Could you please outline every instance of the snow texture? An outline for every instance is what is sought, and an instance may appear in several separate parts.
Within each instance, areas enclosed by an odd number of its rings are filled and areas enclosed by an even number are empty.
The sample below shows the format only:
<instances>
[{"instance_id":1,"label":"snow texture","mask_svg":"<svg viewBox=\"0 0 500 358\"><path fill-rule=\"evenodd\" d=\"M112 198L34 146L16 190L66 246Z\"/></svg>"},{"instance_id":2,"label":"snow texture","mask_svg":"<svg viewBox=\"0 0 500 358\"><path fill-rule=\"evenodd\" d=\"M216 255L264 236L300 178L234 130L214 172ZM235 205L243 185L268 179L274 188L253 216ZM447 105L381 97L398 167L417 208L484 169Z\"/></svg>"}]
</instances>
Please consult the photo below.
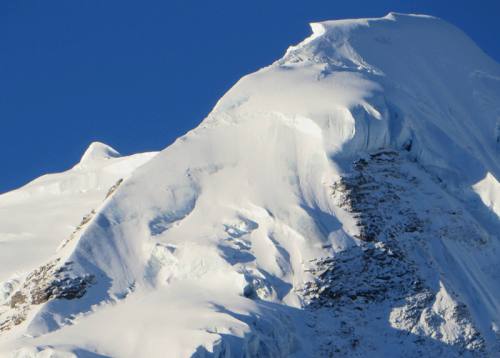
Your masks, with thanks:
<instances>
[{"instance_id":1,"label":"snow texture","mask_svg":"<svg viewBox=\"0 0 500 358\"><path fill-rule=\"evenodd\" d=\"M384 357L500 357L500 277L498 270L500 247L500 66L484 54L463 32L434 16L389 14L383 18L333 21L312 24L312 35L286 52L277 62L237 81L201 124L158 154L150 153L123 157L105 144L93 143L77 166L64 173L44 176L18 190L0 196L0 354L21 357Z\"/></svg>"}]
</instances>

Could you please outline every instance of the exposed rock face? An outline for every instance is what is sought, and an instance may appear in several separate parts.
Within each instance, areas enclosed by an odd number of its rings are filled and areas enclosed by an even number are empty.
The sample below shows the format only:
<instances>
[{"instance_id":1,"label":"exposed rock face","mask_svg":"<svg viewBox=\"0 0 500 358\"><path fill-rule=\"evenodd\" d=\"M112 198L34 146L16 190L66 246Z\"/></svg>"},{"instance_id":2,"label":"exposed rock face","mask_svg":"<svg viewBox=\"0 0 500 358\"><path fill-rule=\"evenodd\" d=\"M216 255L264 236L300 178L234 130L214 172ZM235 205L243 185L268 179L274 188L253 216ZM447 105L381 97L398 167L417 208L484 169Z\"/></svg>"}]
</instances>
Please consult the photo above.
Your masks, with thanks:
<instances>
[{"instance_id":1,"label":"exposed rock face","mask_svg":"<svg viewBox=\"0 0 500 358\"><path fill-rule=\"evenodd\" d=\"M93 275L78 276L71 272L71 267L72 263L68 262L62 265L58 265L59 259L56 259L34 270L28 275L19 289L13 293L9 301L10 310L0 316L0 331L7 330L24 321L26 317L31 305L38 305L46 302L52 299L76 299L81 297L85 294L88 287L95 281Z\"/></svg>"},{"instance_id":2,"label":"exposed rock face","mask_svg":"<svg viewBox=\"0 0 500 358\"><path fill-rule=\"evenodd\" d=\"M106 199L112 195L118 188L122 183L123 182L123 178L120 178L108 191L105 197L105 199Z\"/></svg>"},{"instance_id":3,"label":"exposed rock face","mask_svg":"<svg viewBox=\"0 0 500 358\"><path fill-rule=\"evenodd\" d=\"M329 314L336 318L342 317L337 336L332 339L326 339L321 349L321 355L328 356L332 354L349 355L359 351L360 347L369 345L359 327L372 320L389 323L395 329L388 333L387 327L381 326L381 332L402 345L411 333L421 337L408 347L416 347L423 352L435 352L440 341L456 347L456 354L483 355L485 347L483 339L471 320L467 307L442 287L435 287L428 281L441 280L437 272L434 277L425 277L411 257L411 253L416 247L425 252L430 235L447 240L467 240L472 245L480 245L485 242L480 233L459 212L444 212L440 215L459 216L459 220L447 220L465 227L458 236L458 229L449 227L432 227L429 215L434 208L432 198L419 209L412 208L413 192L423 193L430 192L428 185L412 174L412 169L419 169L404 155L390 149L371 154L368 158L358 159L353 166L353 172L332 186L334 198L340 207L353 214L357 221L359 245L337 253L332 257L313 260L310 270L315 278L315 282L308 282L303 289L303 297L308 308L320 315ZM444 295L448 302L446 309L436 309ZM456 334L446 336L447 327L453 326ZM431 257L427 257L428 265L436 267ZM424 334L433 337L436 341L425 339Z\"/></svg>"},{"instance_id":4,"label":"exposed rock face","mask_svg":"<svg viewBox=\"0 0 500 358\"><path fill-rule=\"evenodd\" d=\"M419 298L425 301L432 300L433 295L418 276L417 270L412 263L408 261L400 250L383 243L379 243L372 245L365 245L343 251L333 258L322 259L315 262L315 267L311 270L317 278L316 282L307 283L305 290L306 296L311 307L328 306L334 306L338 304L349 304L354 303L367 304L380 302L389 299L393 301L420 294Z\"/></svg>"}]
</instances>

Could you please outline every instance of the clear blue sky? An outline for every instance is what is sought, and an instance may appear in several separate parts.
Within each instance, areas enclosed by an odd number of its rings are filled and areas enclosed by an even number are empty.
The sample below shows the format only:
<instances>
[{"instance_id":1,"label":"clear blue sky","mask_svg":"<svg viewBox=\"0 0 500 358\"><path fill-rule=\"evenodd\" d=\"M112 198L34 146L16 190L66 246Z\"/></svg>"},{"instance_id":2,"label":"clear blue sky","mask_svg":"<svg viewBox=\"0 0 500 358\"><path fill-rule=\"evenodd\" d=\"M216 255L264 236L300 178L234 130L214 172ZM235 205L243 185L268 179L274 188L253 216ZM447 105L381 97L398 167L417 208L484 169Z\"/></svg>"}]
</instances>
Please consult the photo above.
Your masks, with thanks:
<instances>
[{"instance_id":1,"label":"clear blue sky","mask_svg":"<svg viewBox=\"0 0 500 358\"><path fill-rule=\"evenodd\" d=\"M297 1L181 0L146 1L106 0L46 0L36 1L2 0L0 7L0 193L15 188L45 173L65 170L75 164L88 144L96 139L108 143L124 154L162 149L201 121L220 97L243 75L269 64L281 56L289 45L296 43L309 34L308 22L341 18L380 17L391 11L431 14L445 19L461 28L493 58L500 62L500 0L453 1L443 0L402 1L388 0Z\"/></svg>"}]
</instances>

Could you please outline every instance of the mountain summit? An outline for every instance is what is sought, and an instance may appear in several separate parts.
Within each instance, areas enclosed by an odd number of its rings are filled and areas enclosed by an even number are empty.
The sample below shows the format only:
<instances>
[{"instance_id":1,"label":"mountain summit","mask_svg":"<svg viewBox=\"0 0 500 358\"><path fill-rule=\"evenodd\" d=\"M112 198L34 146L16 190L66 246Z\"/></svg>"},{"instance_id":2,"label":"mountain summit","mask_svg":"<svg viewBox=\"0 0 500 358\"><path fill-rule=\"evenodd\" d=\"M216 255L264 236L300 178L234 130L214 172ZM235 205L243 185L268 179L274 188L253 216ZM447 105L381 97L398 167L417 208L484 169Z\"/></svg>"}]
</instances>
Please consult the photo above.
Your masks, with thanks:
<instances>
[{"instance_id":1,"label":"mountain summit","mask_svg":"<svg viewBox=\"0 0 500 358\"><path fill-rule=\"evenodd\" d=\"M499 193L500 163L500 66L488 57L460 30L435 17L391 13L383 18L331 21L312 24L313 35L288 50L282 59L238 81L199 126L156 155L144 157L107 189L102 201L92 201L93 209L65 237L57 236L59 246L27 270L1 270L3 304L0 309L0 352L19 356L204 357L402 357L495 357L500 350L500 278L497 271L500 244ZM11 230L9 220L0 223L0 239L8 244L10 256L23 256L22 232L37 237L28 220ZM131 162L107 147L94 145L112 161ZM10 210L17 205L0 195L0 209ZM43 222L48 231L57 220L56 215ZM62 200L58 210L66 210Z\"/></svg>"}]
</instances>

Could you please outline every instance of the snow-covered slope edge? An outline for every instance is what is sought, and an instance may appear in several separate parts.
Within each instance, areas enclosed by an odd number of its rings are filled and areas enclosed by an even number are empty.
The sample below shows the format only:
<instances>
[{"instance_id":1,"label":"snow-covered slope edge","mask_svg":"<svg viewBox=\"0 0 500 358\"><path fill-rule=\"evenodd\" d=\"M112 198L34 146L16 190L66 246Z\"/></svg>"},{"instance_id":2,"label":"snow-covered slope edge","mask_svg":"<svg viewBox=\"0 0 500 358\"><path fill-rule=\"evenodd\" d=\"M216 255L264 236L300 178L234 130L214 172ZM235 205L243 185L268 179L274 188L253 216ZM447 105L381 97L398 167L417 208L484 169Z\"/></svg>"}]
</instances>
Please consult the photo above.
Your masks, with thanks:
<instances>
[{"instance_id":1,"label":"snow-covered slope edge","mask_svg":"<svg viewBox=\"0 0 500 358\"><path fill-rule=\"evenodd\" d=\"M13 294L27 273L40 265L45 264L56 256L58 251L77 235L101 205L103 201L130 173L153 157L157 153L146 153L123 157L114 149L102 143L94 142L88 147L79 163L70 170L60 173L46 175L37 179L18 189L0 196L0 260L2 264L0 268L0 299L3 304Z\"/></svg>"},{"instance_id":2,"label":"snow-covered slope edge","mask_svg":"<svg viewBox=\"0 0 500 358\"><path fill-rule=\"evenodd\" d=\"M384 18L325 22L313 25L313 36L288 50L283 59L240 80L219 102L202 124L139 168L116 190L75 239L61 250L60 260L44 270L63 284L49 287L48 302L32 305L28 319L0 335L0 347L7 351L33 355L55 351L118 357L155 356L327 356L331 354L345 356L450 356L464 355L495 356L498 351L500 279L496 271L499 249L496 187L499 169L500 68L457 29L439 19L425 16L390 14ZM18 309L13 291L10 313Z\"/></svg>"}]
</instances>

